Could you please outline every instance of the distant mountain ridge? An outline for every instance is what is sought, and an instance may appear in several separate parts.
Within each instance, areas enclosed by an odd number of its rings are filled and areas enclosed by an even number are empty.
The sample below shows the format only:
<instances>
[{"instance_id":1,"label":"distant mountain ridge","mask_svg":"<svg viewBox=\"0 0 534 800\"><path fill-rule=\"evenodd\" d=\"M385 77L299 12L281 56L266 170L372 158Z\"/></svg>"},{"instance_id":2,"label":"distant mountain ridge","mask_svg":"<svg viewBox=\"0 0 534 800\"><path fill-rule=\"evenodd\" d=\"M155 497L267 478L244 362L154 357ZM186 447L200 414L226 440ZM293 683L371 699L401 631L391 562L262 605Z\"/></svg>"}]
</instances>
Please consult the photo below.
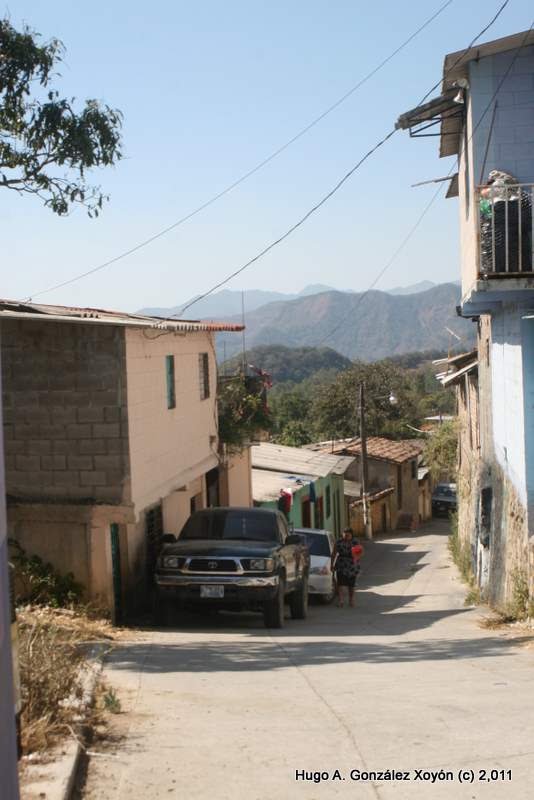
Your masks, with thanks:
<instances>
[{"instance_id":1,"label":"distant mountain ridge","mask_svg":"<svg viewBox=\"0 0 534 800\"><path fill-rule=\"evenodd\" d=\"M243 291L224 289L194 303L195 297L172 307L148 307L140 309L139 313L146 314L152 316L171 317L178 314L184 306L193 303L190 309L185 314L186 318L195 319L216 319L224 317L241 315ZM245 290L244 294L246 314L272 302L287 302L304 297L330 292L341 291L346 294L357 294L352 290L338 290L330 286L321 284L313 284L306 287L297 293L285 293L277 291L263 290ZM401 295L418 293L432 288L437 285L430 281L423 281L410 286L384 290L387 294Z\"/></svg>"},{"instance_id":2,"label":"distant mountain ridge","mask_svg":"<svg viewBox=\"0 0 534 800\"><path fill-rule=\"evenodd\" d=\"M402 295L371 290L363 299L361 294L329 291L288 301L278 301L265 305L246 315L246 347L277 344L289 347L311 347L328 346L347 358L374 361L390 356L425 350L447 350L451 343L451 337L445 328L450 328L462 339L466 349L474 344L475 330L472 322L458 317L455 312L460 300L460 288L455 282L439 285L418 293ZM221 334L218 338L218 351L221 356L224 348L227 359L239 351L241 344L234 334ZM237 316L227 321L238 322Z\"/></svg>"}]
</instances>

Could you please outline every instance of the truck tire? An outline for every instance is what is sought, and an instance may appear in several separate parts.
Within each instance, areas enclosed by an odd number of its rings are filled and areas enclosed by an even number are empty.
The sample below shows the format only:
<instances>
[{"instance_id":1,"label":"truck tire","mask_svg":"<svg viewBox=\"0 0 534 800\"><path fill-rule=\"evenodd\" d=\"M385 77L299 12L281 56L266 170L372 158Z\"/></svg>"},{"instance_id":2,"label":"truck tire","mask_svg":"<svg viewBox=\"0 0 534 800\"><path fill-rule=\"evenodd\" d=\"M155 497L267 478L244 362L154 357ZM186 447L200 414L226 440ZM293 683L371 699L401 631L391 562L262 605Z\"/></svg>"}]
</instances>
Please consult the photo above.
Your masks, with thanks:
<instances>
[{"instance_id":1,"label":"truck tire","mask_svg":"<svg viewBox=\"0 0 534 800\"><path fill-rule=\"evenodd\" d=\"M292 594L290 600L290 610L292 619L298 619L302 620L307 617L308 603L308 576L306 573L302 578L300 585Z\"/></svg>"},{"instance_id":2,"label":"truck tire","mask_svg":"<svg viewBox=\"0 0 534 800\"><path fill-rule=\"evenodd\" d=\"M278 629L282 628L284 624L285 584L284 578L280 577L278 589L276 596L271 600L265 602L264 605L263 611L265 627L269 628Z\"/></svg>"}]
</instances>

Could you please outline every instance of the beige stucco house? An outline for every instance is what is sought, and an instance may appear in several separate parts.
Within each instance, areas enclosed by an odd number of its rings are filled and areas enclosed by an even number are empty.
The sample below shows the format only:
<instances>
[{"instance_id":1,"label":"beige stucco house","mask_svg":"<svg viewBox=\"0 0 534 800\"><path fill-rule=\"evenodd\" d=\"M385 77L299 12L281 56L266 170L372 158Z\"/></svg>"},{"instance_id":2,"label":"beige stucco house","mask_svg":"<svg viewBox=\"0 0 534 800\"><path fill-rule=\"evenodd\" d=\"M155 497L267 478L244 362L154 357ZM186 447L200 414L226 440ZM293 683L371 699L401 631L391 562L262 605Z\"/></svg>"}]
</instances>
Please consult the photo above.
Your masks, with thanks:
<instances>
[{"instance_id":1,"label":"beige stucco house","mask_svg":"<svg viewBox=\"0 0 534 800\"><path fill-rule=\"evenodd\" d=\"M217 331L241 331L240 325L182 321L106 311L0 301L8 531L30 553L42 556L63 572L72 572L85 587L88 597L120 614L127 605L144 597L163 532L178 533L192 510L219 503L251 505L251 472L249 450L226 458L217 436L217 373L213 338Z\"/></svg>"}]
</instances>

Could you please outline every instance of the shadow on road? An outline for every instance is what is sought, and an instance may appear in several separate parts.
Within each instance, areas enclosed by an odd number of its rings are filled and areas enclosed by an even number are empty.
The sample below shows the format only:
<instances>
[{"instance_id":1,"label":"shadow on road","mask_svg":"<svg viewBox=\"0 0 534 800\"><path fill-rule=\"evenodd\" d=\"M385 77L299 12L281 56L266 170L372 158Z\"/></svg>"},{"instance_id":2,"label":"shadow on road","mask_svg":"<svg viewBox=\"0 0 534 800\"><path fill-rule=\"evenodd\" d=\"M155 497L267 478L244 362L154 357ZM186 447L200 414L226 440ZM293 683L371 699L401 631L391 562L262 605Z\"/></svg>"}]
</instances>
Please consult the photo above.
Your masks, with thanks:
<instances>
[{"instance_id":1,"label":"shadow on road","mask_svg":"<svg viewBox=\"0 0 534 800\"><path fill-rule=\"evenodd\" d=\"M110 659L114 669L160 673L266 671L283 668L291 664L306 666L358 662L377 664L424 661L440 661L464 659L472 660L482 658L510 655L521 640L514 640L514 644L499 637L414 641L385 644L378 642L355 643L319 640L297 642L287 639L271 640L266 633L266 640L231 642L199 642L138 644L123 646L114 651Z\"/></svg>"}]
</instances>

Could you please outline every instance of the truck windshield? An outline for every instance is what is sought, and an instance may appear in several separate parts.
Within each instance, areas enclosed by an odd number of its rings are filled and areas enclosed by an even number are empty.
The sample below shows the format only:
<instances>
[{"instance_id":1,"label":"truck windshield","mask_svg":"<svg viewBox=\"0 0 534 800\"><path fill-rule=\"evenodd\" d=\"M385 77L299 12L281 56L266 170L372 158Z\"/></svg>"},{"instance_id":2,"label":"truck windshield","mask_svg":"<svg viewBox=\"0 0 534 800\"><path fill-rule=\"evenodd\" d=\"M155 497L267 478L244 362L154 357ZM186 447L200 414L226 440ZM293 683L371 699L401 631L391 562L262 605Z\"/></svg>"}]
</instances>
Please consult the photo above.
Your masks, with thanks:
<instances>
[{"instance_id":1,"label":"truck windshield","mask_svg":"<svg viewBox=\"0 0 534 800\"><path fill-rule=\"evenodd\" d=\"M192 515L186 523L179 538L183 540L247 540L272 542L279 540L276 517L265 514L258 514L243 512L222 511L218 512L199 513Z\"/></svg>"}]
</instances>

